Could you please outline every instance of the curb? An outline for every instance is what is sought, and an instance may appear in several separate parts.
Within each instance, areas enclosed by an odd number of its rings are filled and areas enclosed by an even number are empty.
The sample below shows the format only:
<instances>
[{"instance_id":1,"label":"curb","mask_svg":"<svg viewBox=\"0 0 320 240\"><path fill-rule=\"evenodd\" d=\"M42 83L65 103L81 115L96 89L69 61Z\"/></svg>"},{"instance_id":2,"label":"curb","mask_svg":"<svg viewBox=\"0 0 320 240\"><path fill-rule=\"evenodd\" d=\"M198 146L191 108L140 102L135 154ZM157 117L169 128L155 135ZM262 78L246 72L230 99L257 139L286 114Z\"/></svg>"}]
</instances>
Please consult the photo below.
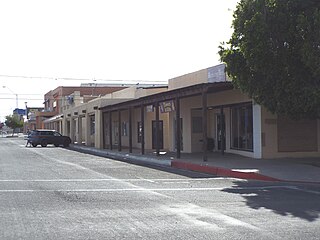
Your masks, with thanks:
<instances>
[{"instance_id":1,"label":"curb","mask_svg":"<svg viewBox=\"0 0 320 240\"><path fill-rule=\"evenodd\" d=\"M224 176L238 178L243 179L247 179L265 181L274 181L272 182L278 181L282 181L282 180L266 176L261 174L255 173L249 173L237 171L230 169L223 168L211 166L204 165L200 165L191 163L176 161L173 160L171 163L171 166L177 168L195 171L197 172L201 172L218 175L219 176Z\"/></svg>"},{"instance_id":2,"label":"curb","mask_svg":"<svg viewBox=\"0 0 320 240\"><path fill-rule=\"evenodd\" d=\"M279 179L271 177L254 172L245 172L219 167L213 166L209 166L205 164L197 164L193 163L174 160L164 159L159 160L154 158L126 153L126 154L118 152L108 151L82 146L70 145L69 149L72 150L94 155L113 159L134 164L147 164L157 166L163 166L181 169L204 173L211 174L218 176L232 177L235 178L253 180L263 181L278 182L283 182L315 184L320 184L320 182L309 181L289 180Z\"/></svg>"},{"instance_id":3,"label":"curb","mask_svg":"<svg viewBox=\"0 0 320 240\"><path fill-rule=\"evenodd\" d=\"M132 154L126 153L126 154L114 152L104 151L96 149L81 146L71 145L70 145L69 149L85 153L92 154L98 156L110 158L121 161L139 164L145 163L143 164L150 164L158 166L171 166L171 160L164 159L160 160L155 159L142 156L136 156Z\"/></svg>"},{"instance_id":4,"label":"curb","mask_svg":"<svg viewBox=\"0 0 320 240\"><path fill-rule=\"evenodd\" d=\"M107 151L103 151L98 149L75 145L71 145L70 149L81 152L96 155L98 156L111 158L117 160L138 164L150 164L158 166L167 166L175 168L188 170L205 173L212 174L219 176L233 177L235 178L256 180L265 181L282 181L282 180L255 173L249 173L237 171L229 169L212 166L202 165L174 160L168 160L162 159L164 160L153 159L152 157L138 156L133 155Z\"/></svg>"}]
</instances>

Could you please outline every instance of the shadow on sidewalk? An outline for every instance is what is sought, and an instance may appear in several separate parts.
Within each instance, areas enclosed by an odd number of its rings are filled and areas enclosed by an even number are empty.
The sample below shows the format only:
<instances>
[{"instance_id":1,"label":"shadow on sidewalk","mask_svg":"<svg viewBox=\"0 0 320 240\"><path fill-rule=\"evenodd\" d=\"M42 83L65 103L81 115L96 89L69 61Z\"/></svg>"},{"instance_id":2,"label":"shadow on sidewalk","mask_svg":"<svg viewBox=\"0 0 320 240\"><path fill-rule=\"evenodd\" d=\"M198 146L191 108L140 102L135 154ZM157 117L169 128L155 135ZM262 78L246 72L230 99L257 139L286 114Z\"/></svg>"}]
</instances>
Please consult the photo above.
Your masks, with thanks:
<instances>
[{"instance_id":1,"label":"shadow on sidewalk","mask_svg":"<svg viewBox=\"0 0 320 240\"><path fill-rule=\"evenodd\" d=\"M265 208L271 210L275 213L282 216L290 216L306 220L310 222L315 221L320 218L320 194L316 194L311 191L305 191L293 186L285 186L275 185L267 187L254 187L250 186L248 182L241 182L235 181L233 187L222 190L224 192L241 195L246 201L246 205L253 209L257 210Z\"/></svg>"}]
</instances>

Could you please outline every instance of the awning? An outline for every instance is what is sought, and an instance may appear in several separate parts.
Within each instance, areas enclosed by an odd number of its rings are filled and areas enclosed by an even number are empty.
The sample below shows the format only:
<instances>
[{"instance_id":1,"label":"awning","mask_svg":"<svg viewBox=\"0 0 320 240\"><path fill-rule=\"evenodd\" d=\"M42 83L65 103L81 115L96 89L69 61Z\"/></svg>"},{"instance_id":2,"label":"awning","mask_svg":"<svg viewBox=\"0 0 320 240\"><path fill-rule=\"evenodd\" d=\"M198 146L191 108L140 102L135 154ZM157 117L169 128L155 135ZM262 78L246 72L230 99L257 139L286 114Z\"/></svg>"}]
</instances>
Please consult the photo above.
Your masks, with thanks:
<instances>
[{"instance_id":1,"label":"awning","mask_svg":"<svg viewBox=\"0 0 320 240\"><path fill-rule=\"evenodd\" d=\"M58 114L60 115L56 115L43 121L44 123L48 123L58 121L62 119L63 118L63 114Z\"/></svg>"}]
</instances>

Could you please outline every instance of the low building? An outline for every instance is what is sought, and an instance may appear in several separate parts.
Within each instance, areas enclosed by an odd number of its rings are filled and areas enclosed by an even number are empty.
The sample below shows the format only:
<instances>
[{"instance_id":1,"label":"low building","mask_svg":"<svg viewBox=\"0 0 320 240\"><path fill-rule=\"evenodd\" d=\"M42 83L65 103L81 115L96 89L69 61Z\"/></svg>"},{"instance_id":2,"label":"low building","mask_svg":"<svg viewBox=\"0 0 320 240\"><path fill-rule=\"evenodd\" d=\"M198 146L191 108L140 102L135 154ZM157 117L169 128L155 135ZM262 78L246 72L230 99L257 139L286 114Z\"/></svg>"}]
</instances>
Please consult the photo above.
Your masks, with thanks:
<instances>
[{"instance_id":1,"label":"low building","mask_svg":"<svg viewBox=\"0 0 320 240\"><path fill-rule=\"evenodd\" d=\"M135 85L97 98L69 109L63 111L63 133L72 139L73 143L82 144L99 148L104 148L107 143L103 140L107 138L106 131L102 131L102 127L106 121L105 117L102 113L100 109L106 106L112 105L123 102L126 102L133 99L136 99L168 90L166 85L143 84L145 85ZM123 117L123 121L118 119L119 114L112 117L113 128L112 143L113 146L119 146L119 140L122 135L127 135L127 129L128 123L126 117ZM121 128L123 132L118 132L119 124L122 124Z\"/></svg>"},{"instance_id":2,"label":"low building","mask_svg":"<svg viewBox=\"0 0 320 240\"><path fill-rule=\"evenodd\" d=\"M178 77L169 80L168 91L126 101L100 108L105 119L100 130L105 135L103 147L112 149L114 140L112 136L126 128L123 123L115 127L109 127L115 125L113 118L117 111L119 121L128 123L129 129L128 141L120 141L119 151L124 147L132 151L133 147L140 148L142 154L147 150L154 150L158 155L162 149L176 152L178 159L181 152L187 153L202 152L205 161L209 151L218 151L222 153L232 153L254 158L308 157L320 157L320 119L296 121L272 114L263 107L257 104L250 98L233 87L232 83L227 77L224 70L225 66L223 64ZM168 125L163 125L163 119L168 119Z\"/></svg>"},{"instance_id":3,"label":"low building","mask_svg":"<svg viewBox=\"0 0 320 240\"><path fill-rule=\"evenodd\" d=\"M89 84L81 86L60 86L48 92L44 96L44 110L39 114L39 118L41 118L41 128L54 129L58 131L62 131L62 125L63 111L65 111L103 95L107 94L127 88L127 86L120 84L98 85L100 84Z\"/></svg>"},{"instance_id":4,"label":"low building","mask_svg":"<svg viewBox=\"0 0 320 240\"><path fill-rule=\"evenodd\" d=\"M203 159L207 160L209 152L231 153L254 158L311 157L320 157L320 119L311 120L305 119L297 121L278 116L271 113L234 87L231 81L225 74L225 66L222 64L174 78L168 80L168 86L134 86L109 93L89 101L82 100L78 101L79 93L75 91L67 96L73 96L73 106L64 104L59 115L54 116L60 123L63 133L70 136L74 143L105 149L130 152L139 150L143 155L147 151L155 152L158 156L163 151L175 152L178 159L182 153L203 153ZM86 99L83 94L82 99Z\"/></svg>"}]
</instances>

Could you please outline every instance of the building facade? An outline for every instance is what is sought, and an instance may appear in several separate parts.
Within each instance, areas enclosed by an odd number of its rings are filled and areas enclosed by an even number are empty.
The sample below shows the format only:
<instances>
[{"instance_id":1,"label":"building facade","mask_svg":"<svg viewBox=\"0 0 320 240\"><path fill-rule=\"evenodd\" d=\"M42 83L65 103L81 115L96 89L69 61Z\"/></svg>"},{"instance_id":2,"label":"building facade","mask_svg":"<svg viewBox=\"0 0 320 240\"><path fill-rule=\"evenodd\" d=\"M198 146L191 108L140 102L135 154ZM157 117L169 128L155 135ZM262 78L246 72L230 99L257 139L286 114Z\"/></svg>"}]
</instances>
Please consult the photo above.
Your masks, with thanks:
<instances>
[{"instance_id":1,"label":"building facade","mask_svg":"<svg viewBox=\"0 0 320 240\"><path fill-rule=\"evenodd\" d=\"M59 119L63 133L70 136L74 144L82 144L96 148L130 152L137 151L143 154L147 152L154 152L158 155L168 151L176 153L176 157L180 158L181 153L202 153L205 161L209 152L231 153L254 158L313 157L320 157L320 119L296 121L272 114L234 87L225 74L225 66L221 64L216 66L180 76L169 80L167 86L138 87L136 86L113 92L87 102L82 102L62 109L63 116ZM78 93L74 92L74 102Z\"/></svg>"}]
</instances>

